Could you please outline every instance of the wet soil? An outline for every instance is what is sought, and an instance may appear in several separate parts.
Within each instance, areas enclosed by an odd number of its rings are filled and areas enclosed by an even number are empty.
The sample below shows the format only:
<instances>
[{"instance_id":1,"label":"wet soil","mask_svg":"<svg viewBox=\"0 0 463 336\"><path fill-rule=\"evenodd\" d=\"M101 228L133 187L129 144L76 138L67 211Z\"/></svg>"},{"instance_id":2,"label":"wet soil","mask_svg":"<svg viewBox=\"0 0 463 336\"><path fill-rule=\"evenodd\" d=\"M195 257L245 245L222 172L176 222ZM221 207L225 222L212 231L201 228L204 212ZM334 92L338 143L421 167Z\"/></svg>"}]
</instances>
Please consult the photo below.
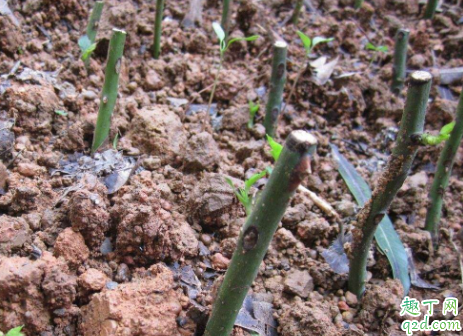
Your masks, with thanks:
<instances>
[{"instance_id":1,"label":"wet soil","mask_svg":"<svg viewBox=\"0 0 463 336\"><path fill-rule=\"evenodd\" d=\"M220 56L211 23L220 20L220 1L205 0L202 18L192 27L188 1L167 1L162 36L162 56L156 61L151 56L156 1L107 0L96 38L99 42L87 69L81 60L77 40L84 33L92 1L9 0L14 16L0 15L0 245L0 331L23 325L27 336L96 335L141 335L156 336L193 335L202 329L223 274L227 268L246 214L223 177L228 175L236 184L273 164L261 127L270 75L272 42L279 36L289 42L285 113L280 117L276 140L282 142L293 129L308 129L320 142L310 175L302 184L326 200L340 215L340 219L327 215L304 193L296 192L251 290L273 306L277 335L402 335L400 309L403 287L394 279L386 257L373 247L369 262L367 290L361 301L347 290L347 274L336 274L320 255L337 237L339 219L349 228L359 209L337 170L328 144L336 144L373 188L393 146L404 103L405 88L399 97L390 92L394 35L401 26L409 29L408 70L425 69L435 74L425 129L434 132L453 119L461 83L442 84L438 69L463 67L463 36L461 32L463 9L458 1L447 1L432 21L422 20L423 7L418 0L367 0L359 11L354 11L351 0L312 0L296 27L288 22L295 1L281 0L264 1L244 0L234 2L231 37L261 35L255 42L234 44L226 55L215 96L213 113L208 114L203 104L207 104ZM411 248L417 273L438 290L413 287L408 296L420 299L455 297L462 301L461 259L463 238L463 150L460 146L444 205L439 249L433 249L424 227L428 192L441 146L420 149L411 173L391 207L389 214L404 244ZM110 141L119 133L118 150L136 162L125 185L109 195L107 182L89 172L76 175L63 173L63 166L78 154L89 154L104 78L104 67L112 26L128 31L121 73L118 99L112 122ZM289 102L289 91L307 58L295 31L300 30L311 36L334 37L332 42L315 47L313 57L339 58L329 81L322 85L313 78L311 70L304 71ZM247 129L249 100L261 104L254 128ZM365 49L366 42L388 46L388 52L376 54ZM233 335L251 335L247 328L236 326ZM264 188L265 178L255 190ZM445 319L438 311L436 318Z\"/></svg>"}]
</instances>

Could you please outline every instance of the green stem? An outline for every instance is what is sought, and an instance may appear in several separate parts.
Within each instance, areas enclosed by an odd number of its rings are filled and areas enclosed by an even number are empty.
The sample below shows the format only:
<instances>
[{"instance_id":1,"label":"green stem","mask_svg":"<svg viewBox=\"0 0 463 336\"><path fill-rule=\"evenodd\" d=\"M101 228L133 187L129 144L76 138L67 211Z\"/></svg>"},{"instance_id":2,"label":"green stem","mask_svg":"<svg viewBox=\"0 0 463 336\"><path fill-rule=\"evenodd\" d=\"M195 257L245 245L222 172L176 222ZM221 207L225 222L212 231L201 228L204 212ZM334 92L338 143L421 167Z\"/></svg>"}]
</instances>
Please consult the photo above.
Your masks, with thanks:
<instances>
[{"instance_id":1,"label":"green stem","mask_svg":"<svg viewBox=\"0 0 463 336\"><path fill-rule=\"evenodd\" d=\"M239 237L236 248L215 302L204 336L228 336L232 331L236 317L247 293L256 277L261 264L280 221L284 214L289 201L304 177L307 173L310 157L316 150L316 139L310 134L304 131L293 131L288 137L280 157L277 162L264 190L258 200L252 212L248 217Z\"/></svg>"},{"instance_id":2,"label":"green stem","mask_svg":"<svg viewBox=\"0 0 463 336\"><path fill-rule=\"evenodd\" d=\"M218 68L215 77L212 89L209 100L208 104L207 113L209 115L210 110L215 93L218 82L218 80L223 63L223 54L221 54Z\"/></svg>"},{"instance_id":3,"label":"green stem","mask_svg":"<svg viewBox=\"0 0 463 336\"><path fill-rule=\"evenodd\" d=\"M94 44L98 29L99 21L101 17L103 8L104 6L104 2L102 1L96 1L89 20L86 30L86 34L89 39Z\"/></svg>"},{"instance_id":4,"label":"green stem","mask_svg":"<svg viewBox=\"0 0 463 336\"><path fill-rule=\"evenodd\" d=\"M97 120L92 147L92 153L94 153L104 142L108 137L111 123L111 117L115 106L118 93L118 85L124 47L126 36L126 32L118 29L113 29L113 33L109 45L107 62L105 72L105 77Z\"/></svg>"},{"instance_id":5,"label":"green stem","mask_svg":"<svg viewBox=\"0 0 463 336\"><path fill-rule=\"evenodd\" d=\"M440 220L444 194L448 186L450 177L456 154L460 145L463 135L463 90L462 90L456 112L456 118L454 128L445 144L438 161L433 183L430 190L429 197L429 203L425 226L425 230L430 231L434 245L437 247L438 240L439 224Z\"/></svg>"},{"instance_id":6,"label":"green stem","mask_svg":"<svg viewBox=\"0 0 463 336\"><path fill-rule=\"evenodd\" d=\"M355 0L354 7L355 9L359 9L362 5L364 1L365 0Z\"/></svg>"},{"instance_id":7,"label":"green stem","mask_svg":"<svg viewBox=\"0 0 463 336\"><path fill-rule=\"evenodd\" d=\"M394 59L393 66L393 79L391 89L394 94L399 95L403 87L405 79L406 73L407 52L409 35L409 30L403 29L399 29L396 36L395 41Z\"/></svg>"},{"instance_id":8,"label":"green stem","mask_svg":"<svg viewBox=\"0 0 463 336\"><path fill-rule=\"evenodd\" d=\"M426 5L424 17L426 19L431 19L433 18L439 2L439 0L428 0Z\"/></svg>"},{"instance_id":9,"label":"green stem","mask_svg":"<svg viewBox=\"0 0 463 336\"><path fill-rule=\"evenodd\" d=\"M230 31L230 22L231 14L232 0L224 0L223 3L223 9L222 14L221 25L225 33L227 39Z\"/></svg>"},{"instance_id":10,"label":"green stem","mask_svg":"<svg viewBox=\"0 0 463 336\"><path fill-rule=\"evenodd\" d=\"M92 45L95 41L98 29L99 21L101 17L103 8L104 6L104 2L102 1L96 1L93 9L88 23L86 29L86 34ZM90 63L90 59L91 53L88 57L84 62L85 65L88 69L88 67Z\"/></svg>"},{"instance_id":11,"label":"green stem","mask_svg":"<svg viewBox=\"0 0 463 336\"><path fill-rule=\"evenodd\" d=\"M165 0L157 0L156 3L156 14L155 18L154 37L154 42L152 51L153 55L153 58L158 59L160 55L161 47L160 40L161 42L162 27L162 23L164 8L164 4Z\"/></svg>"},{"instance_id":12,"label":"green stem","mask_svg":"<svg viewBox=\"0 0 463 336\"><path fill-rule=\"evenodd\" d=\"M277 127L277 123L281 110L284 87L286 80L286 67L287 43L283 41L278 41L274 43L273 53L273 57L271 78L269 94L266 109L266 113L264 121L266 132L269 136L273 137Z\"/></svg>"},{"instance_id":13,"label":"green stem","mask_svg":"<svg viewBox=\"0 0 463 336\"><path fill-rule=\"evenodd\" d=\"M371 198L357 216L353 231L353 246L349 274L349 291L361 297L365 289L366 269L368 253L377 227L385 215L392 201L408 175L420 143L419 139L423 131L427 103L431 85L432 77L429 73L422 71L412 73L405 107L396 144L393 150L387 166L379 179Z\"/></svg>"},{"instance_id":14,"label":"green stem","mask_svg":"<svg viewBox=\"0 0 463 336\"><path fill-rule=\"evenodd\" d=\"M291 18L291 22L295 25L297 25L299 20L301 9L302 11L303 3L305 1L301 0L297 0L293 13Z\"/></svg>"}]
</instances>

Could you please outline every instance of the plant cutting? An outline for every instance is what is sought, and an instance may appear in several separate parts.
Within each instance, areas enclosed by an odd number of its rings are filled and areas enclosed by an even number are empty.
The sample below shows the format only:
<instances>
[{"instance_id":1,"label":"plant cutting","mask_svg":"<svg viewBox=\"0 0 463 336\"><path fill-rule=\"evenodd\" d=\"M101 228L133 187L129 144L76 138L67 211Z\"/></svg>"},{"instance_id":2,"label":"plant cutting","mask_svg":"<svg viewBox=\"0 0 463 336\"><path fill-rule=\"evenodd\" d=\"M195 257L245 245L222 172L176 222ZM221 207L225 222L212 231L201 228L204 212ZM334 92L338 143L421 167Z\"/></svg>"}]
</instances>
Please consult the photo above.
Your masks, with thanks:
<instances>
[{"instance_id":1,"label":"plant cutting","mask_svg":"<svg viewBox=\"0 0 463 336\"><path fill-rule=\"evenodd\" d=\"M78 44L82 53L81 58L85 63L88 67L90 55L95 49L97 44L95 42L96 37L98 29L99 21L101 17L104 5L104 1L96 1L89 20L86 30L86 34L79 38Z\"/></svg>"},{"instance_id":2,"label":"plant cutting","mask_svg":"<svg viewBox=\"0 0 463 336\"><path fill-rule=\"evenodd\" d=\"M284 87L286 80L286 67L287 43L283 41L278 41L274 43L273 51L272 72L271 70L270 88L266 108L266 112L264 120L264 125L266 132L269 136L274 136L277 125L278 118L280 114L282 105Z\"/></svg>"},{"instance_id":3,"label":"plant cutting","mask_svg":"<svg viewBox=\"0 0 463 336\"><path fill-rule=\"evenodd\" d=\"M228 336L232 331L237 315L246 295L258 273L259 267L266 253L273 236L292 196L306 174L310 159L316 149L317 141L312 135L304 131L293 131L287 138L279 159L261 195L258 199L254 208L245 223L238 239L237 246L215 301L204 335L209 336Z\"/></svg>"},{"instance_id":4,"label":"plant cutting","mask_svg":"<svg viewBox=\"0 0 463 336\"><path fill-rule=\"evenodd\" d=\"M410 34L409 30L403 29L399 29L396 35L395 42L394 56L393 65L393 73L391 90L396 95L400 94L404 84L406 74L406 70L407 54L409 34Z\"/></svg>"},{"instance_id":5,"label":"plant cutting","mask_svg":"<svg viewBox=\"0 0 463 336\"><path fill-rule=\"evenodd\" d=\"M426 6L424 16L425 19L433 19L435 13L439 3L439 0L428 0L426 4Z\"/></svg>"},{"instance_id":6,"label":"plant cutting","mask_svg":"<svg viewBox=\"0 0 463 336\"><path fill-rule=\"evenodd\" d=\"M108 138L111 122L111 117L115 106L118 93L118 86L124 47L127 32L114 28L112 36L109 45L107 61L105 72L105 78L102 91L99 110L93 140L92 149L92 153L95 153L106 140Z\"/></svg>"},{"instance_id":7,"label":"plant cutting","mask_svg":"<svg viewBox=\"0 0 463 336\"><path fill-rule=\"evenodd\" d=\"M361 8L362 4L363 4L364 0L355 0L354 4L354 8L357 9Z\"/></svg>"},{"instance_id":8,"label":"plant cutting","mask_svg":"<svg viewBox=\"0 0 463 336\"><path fill-rule=\"evenodd\" d=\"M449 179L451 174L453 165L455 161L456 154L460 145L463 135L463 92L462 90L456 112L456 118L454 122L448 125L444 126L439 135L443 134L444 141L446 140L444 147L439 157L433 182L428 196L429 202L425 225L425 230L430 231L434 245L437 246L438 241L439 225L441 217L444 195L449 183Z\"/></svg>"},{"instance_id":9,"label":"plant cutting","mask_svg":"<svg viewBox=\"0 0 463 336\"><path fill-rule=\"evenodd\" d=\"M212 25L213 29L219 40L220 56L219 63L215 77L213 85L208 104L207 113L209 113L210 109L214 96L218 81L219 76L223 65L224 57L225 53L233 43L240 41L253 41L257 39L260 35L254 35L249 37L239 38L234 38L226 41L226 35L224 31L218 22L213 22Z\"/></svg>"},{"instance_id":10,"label":"plant cutting","mask_svg":"<svg viewBox=\"0 0 463 336\"><path fill-rule=\"evenodd\" d=\"M299 20L300 14L304 4L304 0L297 0L295 6L293 13L290 20L294 25L297 25Z\"/></svg>"},{"instance_id":11,"label":"plant cutting","mask_svg":"<svg viewBox=\"0 0 463 336\"><path fill-rule=\"evenodd\" d=\"M423 132L427 103L431 85L432 77L428 72L416 71L411 76L406 103L400 126L397 141L384 171L381 175L370 199L358 214L352 231L353 237L348 286L350 291L360 297L364 294L365 287L367 258L374 235L379 224L385 216L390 205L406 178L408 174L420 144L420 139Z\"/></svg>"},{"instance_id":12,"label":"plant cutting","mask_svg":"<svg viewBox=\"0 0 463 336\"><path fill-rule=\"evenodd\" d=\"M165 0L156 0L156 14L155 18L154 35L154 40L152 52L153 56L153 58L158 59L160 55L161 47L160 43L162 32L162 21L163 17L164 7Z\"/></svg>"}]
</instances>

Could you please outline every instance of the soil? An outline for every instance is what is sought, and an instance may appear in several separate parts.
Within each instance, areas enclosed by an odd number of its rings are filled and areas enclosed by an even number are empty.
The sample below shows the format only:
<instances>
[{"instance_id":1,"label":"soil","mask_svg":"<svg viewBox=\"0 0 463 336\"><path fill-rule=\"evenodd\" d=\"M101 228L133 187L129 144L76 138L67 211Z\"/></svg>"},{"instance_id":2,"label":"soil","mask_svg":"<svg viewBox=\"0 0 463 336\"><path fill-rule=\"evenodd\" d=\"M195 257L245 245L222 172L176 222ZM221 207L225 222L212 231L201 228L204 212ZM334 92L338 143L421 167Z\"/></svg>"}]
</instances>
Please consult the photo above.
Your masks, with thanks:
<instances>
[{"instance_id":1,"label":"soil","mask_svg":"<svg viewBox=\"0 0 463 336\"><path fill-rule=\"evenodd\" d=\"M0 14L0 229L0 331L23 325L26 336L112 335L183 336L200 334L223 274L227 268L246 214L223 177L228 175L237 185L254 173L273 165L262 124L271 68L271 47L276 35L289 42L286 100L300 68L308 61L295 31L300 30L311 36L334 37L332 42L315 47L314 56L340 57L331 77L323 86L312 78L312 70L304 71L280 121L275 139L281 143L292 130L308 129L319 141L310 176L302 183L334 207L349 230L358 209L331 156L329 144L336 144L373 188L394 144L407 90L397 97L390 92L394 35L401 26L409 29L408 70L425 69L435 74L425 128L433 133L453 119L461 84L441 85L438 69L463 67L462 6L459 1L448 0L432 21L422 20L423 7L418 0L368 0L355 12L351 0L311 0L312 10L303 11L297 27L288 23L294 1L284 0L261 1L243 0L234 2L231 37L261 35L254 43L238 42L226 53L211 114L196 105L207 104L220 56L211 23L220 20L220 1L205 1L201 19L181 25L189 9L189 0L167 1L163 25L161 58L155 61L151 56L156 1L107 0L97 35L98 45L86 70L77 42L84 31L93 2L72 0L9 1L14 17ZM320 255L338 236L338 218L326 215L305 193L297 192L290 204L251 290L273 305L277 335L402 335L400 310L403 288L398 280L393 280L390 265L376 247L372 247L366 293L360 302L347 288L347 274L336 274ZM448 190L445 194L439 249L433 249L424 227L428 192L441 146L420 149L410 174L388 212L405 246L411 248L417 273L438 290L412 286L409 296L418 299L463 298L460 262L463 249L463 148L459 150ZM136 162L128 181L111 195L104 181L90 172L77 175L63 174L63 164L83 153L88 155L99 105L109 38L113 26L128 32L110 138L120 133L117 148ZM247 129L249 99L261 103L254 128ZM369 42L390 47L386 53L375 54L364 47ZM235 326L234 335L251 335L248 329ZM265 178L254 191L264 188ZM434 318L446 319L439 311Z\"/></svg>"}]
</instances>

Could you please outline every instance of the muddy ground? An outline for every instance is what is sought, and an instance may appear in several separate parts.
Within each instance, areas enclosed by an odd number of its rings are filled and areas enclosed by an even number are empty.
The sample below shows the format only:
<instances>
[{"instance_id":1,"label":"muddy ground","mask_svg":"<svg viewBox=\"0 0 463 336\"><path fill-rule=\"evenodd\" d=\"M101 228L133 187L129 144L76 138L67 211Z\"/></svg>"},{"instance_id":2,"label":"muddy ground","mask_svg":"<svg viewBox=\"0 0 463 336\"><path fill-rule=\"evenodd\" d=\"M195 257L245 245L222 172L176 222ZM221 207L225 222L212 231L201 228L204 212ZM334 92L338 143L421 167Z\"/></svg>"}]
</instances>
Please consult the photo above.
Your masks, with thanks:
<instances>
[{"instance_id":1,"label":"muddy ground","mask_svg":"<svg viewBox=\"0 0 463 336\"><path fill-rule=\"evenodd\" d=\"M91 1L9 0L12 15L0 15L0 321L2 332L22 324L26 335L147 335L158 336L193 335L202 329L222 275L227 267L246 214L223 177L229 176L239 181L273 164L261 125L270 74L272 41L279 35L289 43L286 100L300 66L308 62L296 33L298 28L310 36L334 37L333 41L315 48L315 57L340 58L331 77L324 85L316 84L309 69L303 75L279 123L277 140L282 142L292 129L308 129L320 142L311 175L303 184L329 202L348 226L359 209L338 173L328 144L336 144L373 187L391 149L403 108L405 88L399 98L390 93L394 36L399 27L411 29L407 68L429 70L435 75L425 129L435 131L453 119L461 84L442 85L438 69L463 67L462 7L448 0L432 21L421 20L423 9L418 0L367 0L359 11L353 11L352 0L312 0L313 7L303 12L297 27L286 23L292 12L292 1L235 0L231 36L261 35L256 42L235 44L227 54L215 97L216 107L210 115L196 105L207 103L220 53L210 23L221 19L218 1L205 1L202 21L186 28L181 23L188 11L188 1L166 1L161 59L153 60L149 52L152 45L155 1L107 1L99 27L98 46L86 70L77 42L84 31L92 5ZM277 335L401 335L400 303L404 289L393 277L387 259L373 247L367 291L361 302L347 290L347 276L334 273L321 255L338 235L338 220L325 214L304 193L294 196L252 288L257 297L273 306ZM438 290L413 287L408 296L420 299L456 297L462 302L460 261L463 217L463 152L460 148L445 199L440 247L433 251L428 234L423 231L428 192L440 147L420 149L411 173L389 212L403 243L412 250L417 273ZM112 123L111 140L119 132L118 150L122 152L132 174L125 185L108 195L114 185L104 178L112 168L78 170L67 169L71 161L82 164L90 148L103 80L108 41L112 27L124 28L128 33L120 82L119 96ZM247 129L249 99L261 104L254 129ZM389 52L376 54L364 49L367 42L389 46ZM250 335L246 328L235 327L234 335ZM438 310L436 319L445 319Z\"/></svg>"}]
</instances>

